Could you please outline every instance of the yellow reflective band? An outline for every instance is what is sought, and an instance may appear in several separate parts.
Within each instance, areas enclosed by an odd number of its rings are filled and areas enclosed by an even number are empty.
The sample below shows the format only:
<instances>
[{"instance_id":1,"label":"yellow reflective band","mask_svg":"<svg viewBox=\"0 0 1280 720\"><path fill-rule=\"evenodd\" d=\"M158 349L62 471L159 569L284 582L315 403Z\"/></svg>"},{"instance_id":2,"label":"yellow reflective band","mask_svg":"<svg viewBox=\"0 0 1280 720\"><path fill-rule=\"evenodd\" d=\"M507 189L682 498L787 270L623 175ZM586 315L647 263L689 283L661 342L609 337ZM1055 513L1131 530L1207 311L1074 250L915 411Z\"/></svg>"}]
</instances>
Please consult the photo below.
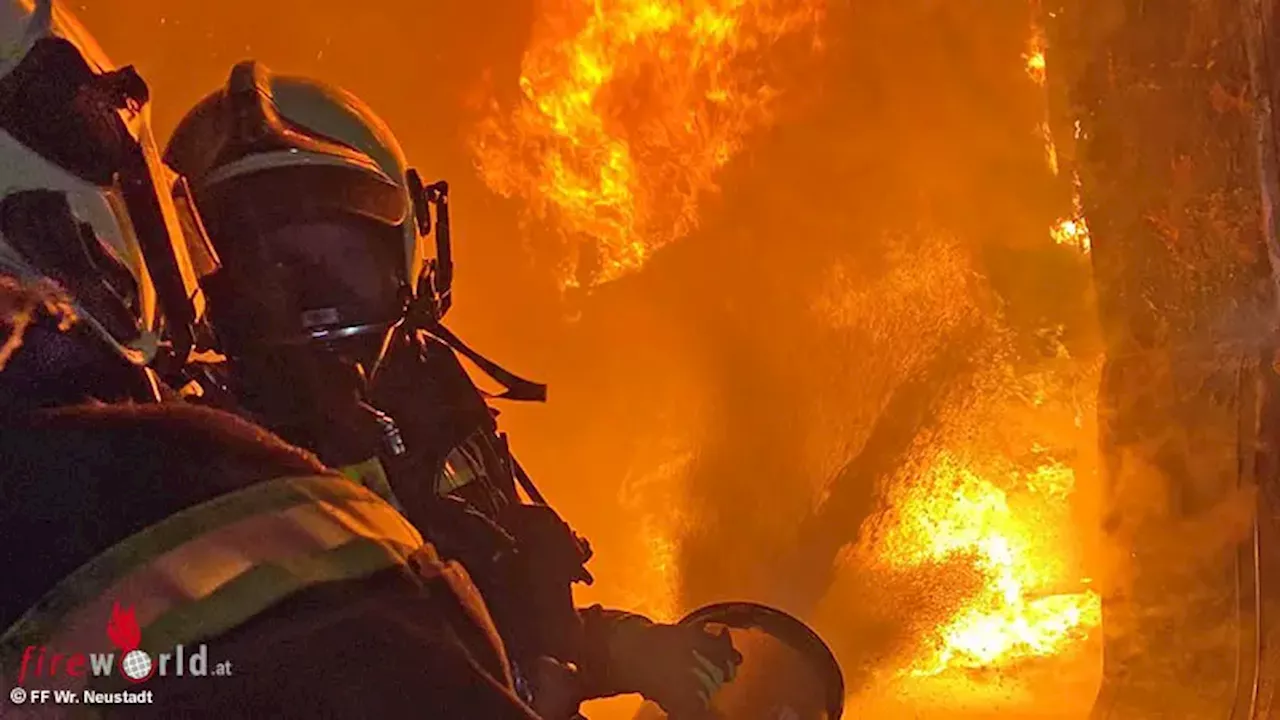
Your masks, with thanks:
<instances>
[{"instance_id":1,"label":"yellow reflective band","mask_svg":"<svg viewBox=\"0 0 1280 720\"><path fill-rule=\"evenodd\" d=\"M261 612L301 590L320 584L366 577L380 571L405 564L405 559L382 543L364 538L355 538L344 544L316 554L298 556L258 565L223 585L205 597L173 608L143 628L140 649L156 658L158 654L170 652L177 644L192 645L199 639L214 637L239 626ZM107 692L128 689L132 684L117 675L106 678L91 678L93 687Z\"/></svg>"},{"instance_id":2,"label":"yellow reflective band","mask_svg":"<svg viewBox=\"0 0 1280 720\"><path fill-rule=\"evenodd\" d=\"M134 608L139 625L145 628L177 608L209 598L234 581L270 564L290 567L310 556L322 555L357 540L377 546L388 567L402 562L423 544L420 536L399 513L368 491L336 476L281 479L258 484L183 511L122 541L77 570L55 588L0 638L0 661L4 670L14 668L25 646L52 645L62 652L94 652L108 649L106 622L114 602ZM188 631L203 634L225 631L225 620L204 626L187 622ZM360 561L345 570L354 577L369 573L369 563ZM342 572L304 573L301 577L342 579Z\"/></svg>"},{"instance_id":3,"label":"yellow reflective band","mask_svg":"<svg viewBox=\"0 0 1280 720\"><path fill-rule=\"evenodd\" d=\"M404 509L396 497L392 489L384 467L378 457L373 457L363 462L342 467L340 472L380 496L403 514Z\"/></svg>"}]
</instances>

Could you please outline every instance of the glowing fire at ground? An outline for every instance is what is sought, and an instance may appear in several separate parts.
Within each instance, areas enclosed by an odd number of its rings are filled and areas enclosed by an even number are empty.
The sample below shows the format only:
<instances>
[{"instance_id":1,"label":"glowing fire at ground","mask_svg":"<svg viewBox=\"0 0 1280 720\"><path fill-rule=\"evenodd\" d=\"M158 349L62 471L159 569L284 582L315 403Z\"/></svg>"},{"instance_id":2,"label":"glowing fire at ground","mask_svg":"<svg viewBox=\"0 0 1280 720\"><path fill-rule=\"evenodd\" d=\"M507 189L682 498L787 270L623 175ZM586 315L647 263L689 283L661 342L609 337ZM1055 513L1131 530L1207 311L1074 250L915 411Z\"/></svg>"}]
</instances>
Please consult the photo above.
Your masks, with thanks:
<instances>
[{"instance_id":1,"label":"glowing fire at ground","mask_svg":"<svg viewBox=\"0 0 1280 720\"><path fill-rule=\"evenodd\" d=\"M519 104L501 117L498 110L480 125L472 143L482 177L495 192L524 200L533 215L558 229L578 253L566 259L562 280L566 286L606 282L641 267L652 252L696 227L699 196L716 188L715 175L739 150L747 134L768 124L779 90L770 84L770 47L786 37L808 37L815 47L825 0L694 0L568 0L544 11L523 61Z\"/></svg>"},{"instance_id":2,"label":"glowing fire at ground","mask_svg":"<svg viewBox=\"0 0 1280 720\"><path fill-rule=\"evenodd\" d=\"M1070 468L1049 462L1024 475L1006 470L1016 489L1007 490L969 469L953 455L943 453L922 479L906 488L897 501L900 523L892 528L880 550L884 563L900 568L952 561L968 563L981 575L981 587L955 616L926 641L930 650L909 667L910 675L931 676L953 669L1011 667L1032 658L1055 656L1082 639L1100 623L1100 596L1082 588L1088 581L1072 576L1051 529L1063 525L1063 512L1075 480ZM1059 589L1075 585L1074 591L1063 592Z\"/></svg>"}]
</instances>

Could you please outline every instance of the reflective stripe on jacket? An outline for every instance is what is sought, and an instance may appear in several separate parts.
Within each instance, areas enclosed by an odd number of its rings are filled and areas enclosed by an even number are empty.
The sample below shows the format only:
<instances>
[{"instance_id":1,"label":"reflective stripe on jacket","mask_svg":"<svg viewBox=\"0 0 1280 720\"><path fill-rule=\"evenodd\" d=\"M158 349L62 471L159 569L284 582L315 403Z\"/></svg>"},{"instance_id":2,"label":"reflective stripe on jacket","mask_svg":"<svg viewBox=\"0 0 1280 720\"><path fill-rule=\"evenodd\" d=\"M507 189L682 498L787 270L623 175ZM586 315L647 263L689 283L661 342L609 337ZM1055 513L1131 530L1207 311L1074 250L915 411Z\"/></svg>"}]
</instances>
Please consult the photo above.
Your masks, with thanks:
<instances>
[{"instance_id":1,"label":"reflective stripe on jacket","mask_svg":"<svg viewBox=\"0 0 1280 720\"><path fill-rule=\"evenodd\" d=\"M173 653L176 645L191 646L230 630L295 592L323 583L361 578L397 566L413 567L420 564L410 559L425 546L420 535L394 508L368 490L338 475L278 479L257 484L184 510L116 544L68 576L0 636L0 685L14 688L25 671L25 685L41 689L79 691L103 685L124 689L145 689L145 683L135 686L121 676L120 665L133 635L155 665L160 654ZM79 678L68 674L66 659L75 655L114 654L109 677L95 677L90 660L81 661ZM5 718L53 710L39 705L5 707ZM107 629L117 605L121 610L110 636ZM50 669L53 652L62 656L62 663ZM43 669L37 667L41 649L45 652ZM210 662L216 662L216 648L210 648Z\"/></svg>"},{"instance_id":2,"label":"reflective stripe on jacket","mask_svg":"<svg viewBox=\"0 0 1280 720\"><path fill-rule=\"evenodd\" d=\"M488 643L497 649L500 669L499 676L509 687L514 687L514 678L504 644L491 616L482 595L463 565L455 560L443 560L436 558L433 551L431 563L434 569L427 569L428 574L441 576L450 586L452 594L459 600L471 624L477 626L485 635ZM339 468L341 473L362 486L376 493L402 513L404 509L392 490L384 466L378 458L374 457L364 462ZM425 569L419 565L415 565L421 574Z\"/></svg>"}]
</instances>

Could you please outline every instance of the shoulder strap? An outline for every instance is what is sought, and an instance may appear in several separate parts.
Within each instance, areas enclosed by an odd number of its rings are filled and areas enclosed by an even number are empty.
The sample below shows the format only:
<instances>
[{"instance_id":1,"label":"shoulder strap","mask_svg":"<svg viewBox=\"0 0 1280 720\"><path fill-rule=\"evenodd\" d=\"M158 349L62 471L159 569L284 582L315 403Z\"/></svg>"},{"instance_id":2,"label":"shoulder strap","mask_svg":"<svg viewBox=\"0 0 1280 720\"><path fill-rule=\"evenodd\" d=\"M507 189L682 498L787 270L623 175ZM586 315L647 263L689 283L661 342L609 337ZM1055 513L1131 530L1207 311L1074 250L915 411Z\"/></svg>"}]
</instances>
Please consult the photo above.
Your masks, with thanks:
<instances>
[{"instance_id":1,"label":"shoulder strap","mask_svg":"<svg viewBox=\"0 0 1280 720\"><path fill-rule=\"evenodd\" d=\"M343 475L373 492L394 507L403 514L403 507L394 493L384 466L379 457L375 456L362 462L344 466L339 470Z\"/></svg>"}]
</instances>

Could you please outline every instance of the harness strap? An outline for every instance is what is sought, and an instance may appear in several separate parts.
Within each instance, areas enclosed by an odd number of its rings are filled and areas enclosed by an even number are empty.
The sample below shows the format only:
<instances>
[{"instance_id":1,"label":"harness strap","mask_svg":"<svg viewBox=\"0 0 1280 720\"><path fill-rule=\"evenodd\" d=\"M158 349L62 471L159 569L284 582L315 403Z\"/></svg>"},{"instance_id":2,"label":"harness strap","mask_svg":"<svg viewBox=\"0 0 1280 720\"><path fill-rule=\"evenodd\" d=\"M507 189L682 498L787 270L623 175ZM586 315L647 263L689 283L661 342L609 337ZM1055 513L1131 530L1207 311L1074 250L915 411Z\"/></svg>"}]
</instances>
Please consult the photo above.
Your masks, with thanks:
<instances>
[{"instance_id":1,"label":"harness strap","mask_svg":"<svg viewBox=\"0 0 1280 720\"><path fill-rule=\"evenodd\" d=\"M469 359L490 377L505 387L507 391L497 396L484 393L491 398L518 401L543 402L547 400L547 385L522 378L503 368L468 346L444 325L437 322L425 331Z\"/></svg>"},{"instance_id":2,"label":"harness strap","mask_svg":"<svg viewBox=\"0 0 1280 720\"><path fill-rule=\"evenodd\" d=\"M378 457L374 456L360 463L349 465L339 468L339 472L371 491L403 513L404 509L392 489L384 466Z\"/></svg>"}]
</instances>

